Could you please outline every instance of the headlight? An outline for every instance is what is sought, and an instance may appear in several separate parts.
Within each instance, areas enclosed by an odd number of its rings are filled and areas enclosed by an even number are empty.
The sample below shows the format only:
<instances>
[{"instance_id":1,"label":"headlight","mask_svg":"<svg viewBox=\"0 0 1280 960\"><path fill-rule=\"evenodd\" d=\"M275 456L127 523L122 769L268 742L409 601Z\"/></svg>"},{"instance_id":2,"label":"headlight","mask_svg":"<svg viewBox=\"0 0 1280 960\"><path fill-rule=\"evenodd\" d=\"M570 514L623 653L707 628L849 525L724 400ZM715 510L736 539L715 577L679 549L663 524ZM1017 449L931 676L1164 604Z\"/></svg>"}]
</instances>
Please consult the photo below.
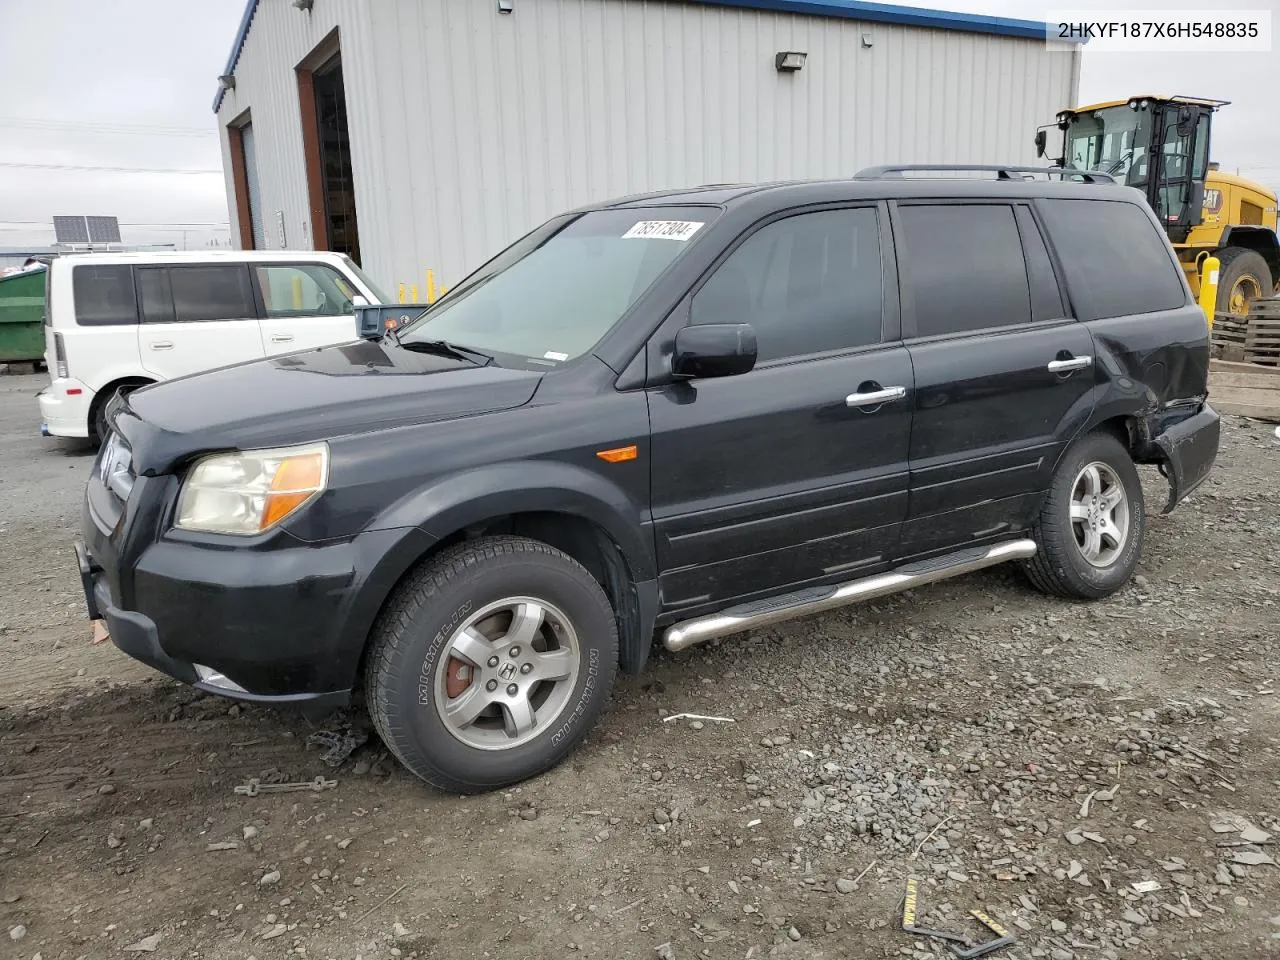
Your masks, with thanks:
<instances>
[{"instance_id":1,"label":"headlight","mask_svg":"<svg viewBox=\"0 0 1280 960\"><path fill-rule=\"evenodd\" d=\"M198 461L189 473L180 494L175 525L179 529L240 535L254 535L269 529L300 509L326 488L329 456L327 444L321 444L214 455Z\"/></svg>"}]
</instances>

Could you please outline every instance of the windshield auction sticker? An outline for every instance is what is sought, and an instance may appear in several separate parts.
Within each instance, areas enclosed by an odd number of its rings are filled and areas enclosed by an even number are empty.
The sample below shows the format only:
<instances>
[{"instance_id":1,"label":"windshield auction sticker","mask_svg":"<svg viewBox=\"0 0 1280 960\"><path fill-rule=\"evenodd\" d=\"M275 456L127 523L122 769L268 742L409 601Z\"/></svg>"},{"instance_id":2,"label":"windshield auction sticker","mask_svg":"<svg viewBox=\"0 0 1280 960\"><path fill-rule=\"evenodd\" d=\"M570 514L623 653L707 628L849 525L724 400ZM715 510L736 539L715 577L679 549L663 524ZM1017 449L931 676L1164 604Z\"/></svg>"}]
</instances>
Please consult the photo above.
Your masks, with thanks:
<instances>
[{"instance_id":1,"label":"windshield auction sticker","mask_svg":"<svg viewBox=\"0 0 1280 960\"><path fill-rule=\"evenodd\" d=\"M632 226L627 232L623 234L623 238L668 239L683 242L688 241L704 224L703 222L681 221L641 221Z\"/></svg>"}]
</instances>

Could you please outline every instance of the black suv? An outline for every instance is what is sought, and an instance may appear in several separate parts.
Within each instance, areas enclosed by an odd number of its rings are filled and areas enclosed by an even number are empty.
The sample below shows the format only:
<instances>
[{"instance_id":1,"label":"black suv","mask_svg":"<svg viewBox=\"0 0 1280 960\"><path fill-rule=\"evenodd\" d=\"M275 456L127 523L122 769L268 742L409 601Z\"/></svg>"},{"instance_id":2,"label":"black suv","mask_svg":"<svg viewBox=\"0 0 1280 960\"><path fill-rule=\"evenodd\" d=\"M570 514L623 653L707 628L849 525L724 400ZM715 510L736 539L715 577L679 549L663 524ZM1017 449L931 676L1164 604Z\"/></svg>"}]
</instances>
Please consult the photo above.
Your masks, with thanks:
<instances>
[{"instance_id":1,"label":"black suv","mask_svg":"<svg viewBox=\"0 0 1280 960\"><path fill-rule=\"evenodd\" d=\"M361 689L380 735L404 765L428 782L460 793L496 788L548 770L582 740L606 702L617 669L641 671L656 631L670 650L1015 559L1040 590L1084 600L1112 594L1132 575L1143 543L1145 506L1135 463L1158 463L1171 486L1166 512L1205 479L1218 450L1219 418L1207 403L1208 331L1167 240L1140 193L1072 170L1030 177L1018 169L929 178L881 167L841 181L710 187L627 198L554 217L483 266L415 321L380 337L238 365L139 390L112 404L110 433L88 483L79 558L90 611L124 652L202 690L256 702L341 707Z\"/></svg>"}]
</instances>

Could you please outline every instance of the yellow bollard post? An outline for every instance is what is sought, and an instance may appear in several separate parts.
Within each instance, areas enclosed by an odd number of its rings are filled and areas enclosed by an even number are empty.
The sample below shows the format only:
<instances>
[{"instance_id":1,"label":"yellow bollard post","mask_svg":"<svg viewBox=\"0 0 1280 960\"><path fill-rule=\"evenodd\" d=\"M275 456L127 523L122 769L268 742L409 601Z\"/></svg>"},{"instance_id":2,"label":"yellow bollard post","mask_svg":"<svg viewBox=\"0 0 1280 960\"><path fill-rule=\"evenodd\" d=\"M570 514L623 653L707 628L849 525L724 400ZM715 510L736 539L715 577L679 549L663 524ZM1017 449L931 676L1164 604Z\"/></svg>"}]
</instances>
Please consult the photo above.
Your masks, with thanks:
<instances>
[{"instance_id":1,"label":"yellow bollard post","mask_svg":"<svg viewBox=\"0 0 1280 960\"><path fill-rule=\"evenodd\" d=\"M433 270L429 267L426 271L426 286L425 286L427 301L429 303L434 303L437 297L436 288Z\"/></svg>"},{"instance_id":2,"label":"yellow bollard post","mask_svg":"<svg viewBox=\"0 0 1280 960\"><path fill-rule=\"evenodd\" d=\"M418 298L418 287L416 283L411 285L411 298L410 302L416 304L420 302Z\"/></svg>"},{"instance_id":3,"label":"yellow bollard post","mask_svg":"<svg viewBox=\"0 0 1280 960\"><path fill-rule=\"evenodd\" d=\"M402 281L400 284L399 282L398 297L398 302L402 304L405 303L405 285Z\"/></svg>"},{"instance_id":4,"label":"yellow bollard post","mask_svg":"<svg viewBox=\"0 0 1280 960\"><path fill-rule=\"evenodd\" d=\"M292 278L292 284L293 306L295 310L301 310L303 305L302 302L302 279L300 275L296 274Z\"/></svg>"},{"instance_id":5,"label":"yellow bollard post","mask_svg":"<svg viewBox=\"0 0 1280 960\"><path fill-rule=\"evenodd\" d=\"M448 292L448 288L441 286L439 292L439 298L443 298Z\"/></svg>"},{"instance_id":6,"label":"yellow bollard post","mask_svg":"<svg viewBox=\"0 0 1280 960\"><path fill-rule=\"evenodd\" d=\"M1211 255L1204 258L1200 263L1199 304L1206 316L1208 326L1211 331L1215 320L1217 289L1219 281L1220 260L1216 257Z\"/></svg>"}]
</instances>

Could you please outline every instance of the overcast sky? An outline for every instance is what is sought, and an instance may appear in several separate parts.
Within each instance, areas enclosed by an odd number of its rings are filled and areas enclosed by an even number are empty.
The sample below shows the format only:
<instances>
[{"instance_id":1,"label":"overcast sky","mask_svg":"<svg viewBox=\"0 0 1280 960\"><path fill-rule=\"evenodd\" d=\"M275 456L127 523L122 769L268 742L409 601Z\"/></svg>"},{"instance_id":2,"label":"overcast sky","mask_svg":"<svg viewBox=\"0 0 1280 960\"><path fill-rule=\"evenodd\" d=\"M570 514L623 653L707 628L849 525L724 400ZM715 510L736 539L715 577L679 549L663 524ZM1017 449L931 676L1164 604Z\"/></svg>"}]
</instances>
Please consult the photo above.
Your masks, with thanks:
<instances>
[{"instance_id":1,"label":"overcast sky","mask_svg":"<svg viewBox=\"0 0 1280 960\"><path fill-rule=\"evenodd\" d=\"M0 0L0 172L0 247L52 242L51 216L58 214L116 215L126 242L170 242L199 249L212 238L226 239L228 218L212 98L245 5L242 0ZM1280 51L1269 53L1130 54L1085 52L1080 94L1082 103L1124 97L1137 92L1178 93L1232 100L1232 104L1215 118L1213 156L1229 169L1280 188L1280 117L1273 96L1280 87ZM1079 0L1055 3L1038 0L938 0L914 5L1032 19L1050 19L1055 9L1093 7L1113 13L1118 9L1208 9L1202 0ZM1280 0L1227 0L1229 9L1280 9ZM76 167L127 168L89 171Z\"/></svg>"}]
</instances>

